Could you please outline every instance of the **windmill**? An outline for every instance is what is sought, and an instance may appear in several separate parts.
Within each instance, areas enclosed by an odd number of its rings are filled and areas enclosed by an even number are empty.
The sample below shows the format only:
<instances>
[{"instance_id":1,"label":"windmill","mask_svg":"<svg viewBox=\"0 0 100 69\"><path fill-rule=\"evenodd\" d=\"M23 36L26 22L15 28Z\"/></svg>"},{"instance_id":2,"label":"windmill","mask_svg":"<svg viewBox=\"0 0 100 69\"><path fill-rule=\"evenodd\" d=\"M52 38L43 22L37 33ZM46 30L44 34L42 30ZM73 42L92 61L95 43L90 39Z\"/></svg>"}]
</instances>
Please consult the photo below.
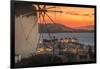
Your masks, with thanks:
<instances>
[{"instance_id":1,"label":"windmill","mask_svg":"<svg viewBox=\"0 0 100 69\"><path fill-rule=\"evenodd\" d=\"M16 3L15 6L16 7L15 10L15 55L19 55L23 57L21 58L26 58L30 56L32 55L30 54L34 54L36 50L37 44L38 40L37 42L38 37L37 33L38 35L38 28L37 19L37 15L35 11L37 9L31 5L33 4L20 3Z\"/></svg>"}]
</instances>

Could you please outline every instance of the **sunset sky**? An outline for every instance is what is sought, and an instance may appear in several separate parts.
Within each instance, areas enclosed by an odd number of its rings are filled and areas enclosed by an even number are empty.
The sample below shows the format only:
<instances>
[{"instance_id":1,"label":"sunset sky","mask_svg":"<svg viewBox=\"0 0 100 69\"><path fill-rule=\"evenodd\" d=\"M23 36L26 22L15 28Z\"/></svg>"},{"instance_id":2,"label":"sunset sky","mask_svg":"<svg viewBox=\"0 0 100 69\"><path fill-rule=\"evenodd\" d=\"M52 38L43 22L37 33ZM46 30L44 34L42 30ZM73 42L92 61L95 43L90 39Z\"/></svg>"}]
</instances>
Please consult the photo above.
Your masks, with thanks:
<instances>
[{"instance_id":1,"label":"sunset sky","mask_svg":"<svg viewBox=\"0 0 100 69\"><path fill-rule=\"evenodd\" d=\"M77 27L89 25L94 25L94 8L90 8L76 7L61 6L60 7L56 6L55 8L48 9L48 11L50 10L57 11L62 11L62 13L56 12L57 13L54 12L47 12L47 13L52 19L55 23L59 23L65 25L66 26L73 27ZM47 17L49 16L45 16L45 21L48 23L52 23L52 21ZM49 8L54 6L46 6L46 8Z\"/></svg>"}]
</instances>

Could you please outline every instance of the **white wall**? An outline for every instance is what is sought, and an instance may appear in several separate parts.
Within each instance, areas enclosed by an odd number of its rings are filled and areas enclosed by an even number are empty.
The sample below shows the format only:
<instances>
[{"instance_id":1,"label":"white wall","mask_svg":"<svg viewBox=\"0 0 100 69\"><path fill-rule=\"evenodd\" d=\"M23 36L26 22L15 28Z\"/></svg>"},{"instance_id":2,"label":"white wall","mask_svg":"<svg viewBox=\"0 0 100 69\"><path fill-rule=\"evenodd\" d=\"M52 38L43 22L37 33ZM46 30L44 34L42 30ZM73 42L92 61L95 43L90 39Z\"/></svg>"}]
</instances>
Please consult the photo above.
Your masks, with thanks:
<instances>
[{"instance_id":1,"label":"white wall","mask_svg":"<svg viewBox=\"0 0 100 69\"><path fill-rule=\"evenodd\" d=\"M0 69L9 69L10 63L10 1L8 0L0 0ZM99 6L97 8L97 13L98 11L97 16L97 27L98 31L97 29L98 34L96 35L100 35L100 30L99 32L100 28L100 18L99 20L100 16L100 12L99 14L100 10L100 6L99 8L100 1L98 0L26 0L29 1L43 1L50 2L67 3L71 4L69 3L73 4L71 3L76 4L84 4L95 5ZM100 63L100 49L99 51L100 47L99 44L100 46L99 40L100 42L100 36L96 37L98 38L97 41L98 39L97 46L98 44L97 51L97 64L91 64L77 65L60 66L50 67L44 67L40 68L40 67L36 69L54 69L52 68L61 69L99 69L100 65L99 67Z\"/></svg>"}]
</instances>

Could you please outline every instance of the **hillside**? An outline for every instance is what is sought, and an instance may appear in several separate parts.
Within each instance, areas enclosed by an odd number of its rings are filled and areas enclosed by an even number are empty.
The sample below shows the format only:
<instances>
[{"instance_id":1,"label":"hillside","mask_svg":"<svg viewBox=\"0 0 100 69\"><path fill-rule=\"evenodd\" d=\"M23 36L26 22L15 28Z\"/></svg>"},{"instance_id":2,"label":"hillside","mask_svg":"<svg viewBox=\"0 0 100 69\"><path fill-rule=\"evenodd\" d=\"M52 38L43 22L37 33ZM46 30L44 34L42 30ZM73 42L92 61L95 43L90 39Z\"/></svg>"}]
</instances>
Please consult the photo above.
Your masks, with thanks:
<instances>
[{"instance_id":1,"label":"hillside","mask_svg":"<svg viewBox=\"0 0 100 69\"><path fill-rule=\"evenodd\" d=\"M77 27L77 29L81 29L88 30L94 30L94 25L86 25L88 26L83 26Z\"/></svg>"},{"instance_id":2,"label":"hillside","mask_svg":"<svg viewBox=\"0 0 100 69\"><path fill-rule=\"evenodd\" d=\"M52 33L65 32L93 32L94 29L90 29L91 28L89 26L85 27L86 26L78 28L76 29L77 28L73 28L66 26L63 25L58 23L53 24L49 23L47 24L39 24L39 32L42 33L52 32ZM86 28L90 28L88 29Z\"/></svg>"}]
</instances>

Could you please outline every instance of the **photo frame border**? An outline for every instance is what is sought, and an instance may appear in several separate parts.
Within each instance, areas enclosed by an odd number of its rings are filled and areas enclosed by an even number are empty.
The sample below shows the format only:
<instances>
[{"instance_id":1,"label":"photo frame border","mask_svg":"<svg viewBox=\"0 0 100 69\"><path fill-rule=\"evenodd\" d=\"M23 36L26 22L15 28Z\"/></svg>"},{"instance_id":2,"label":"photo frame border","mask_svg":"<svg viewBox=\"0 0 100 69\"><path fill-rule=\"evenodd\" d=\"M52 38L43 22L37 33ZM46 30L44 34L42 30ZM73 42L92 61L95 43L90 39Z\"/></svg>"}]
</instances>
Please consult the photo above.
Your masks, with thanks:
<instances>
[{"instance_id":1,"label":"photo frame border","mask_svg":"<svg viewBox=\"0 0 100 69\"><path fill-rule=\"evenodd\" d=\"M48 65L47 63L47 65L33 66L34 67L42 67L55 66L68 65L75 65L86 64L90 64L98 62L97 61L96 57L97 59L96 55L97 57L97 51L96 53L97 49L96 51L97 43L96 44L97 37L97 33L96 28L97 30L96 25L97 20L95 19L97 19L96 17L97 13L96 12L97 8L96 10L96 5L89 5L75 4L59 3L44 2L28 1L17 1L11 0L10 9L11 7L10 15L11 13L10 18L10 22L11 20L10 27L10 50L11 48L10 53L10 66L11 68L15 68L15 60L14 62L15 58L14 60L15 54L15 3L20 3L21 2L26 3L30 3L31 4L32 3L44 5L44 4L47 5L61 6L77 7L91 8L94 8L94 39L95 49L94 47L95 51L95 61L80 62L69 63L67 63L63 64L65 63L61 64L54 64ZM29 68L31 67L26 67Z\"/></svg>"}]
</instances>

